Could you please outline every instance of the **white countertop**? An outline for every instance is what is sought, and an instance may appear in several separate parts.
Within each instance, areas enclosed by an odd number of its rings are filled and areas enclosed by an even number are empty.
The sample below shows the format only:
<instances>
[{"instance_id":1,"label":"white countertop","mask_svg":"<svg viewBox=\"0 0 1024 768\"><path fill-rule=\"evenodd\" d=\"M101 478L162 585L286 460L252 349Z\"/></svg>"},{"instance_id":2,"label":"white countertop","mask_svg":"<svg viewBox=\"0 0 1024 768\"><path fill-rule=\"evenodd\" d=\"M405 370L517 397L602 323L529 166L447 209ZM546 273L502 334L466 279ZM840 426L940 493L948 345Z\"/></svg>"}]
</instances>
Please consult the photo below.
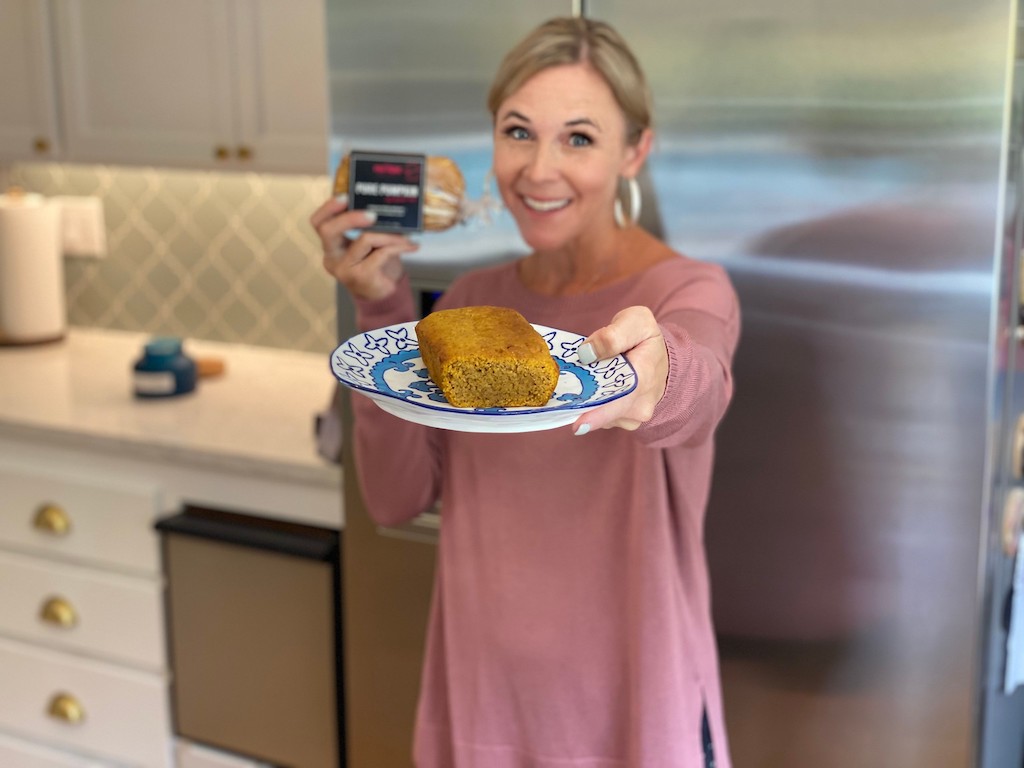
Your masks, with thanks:
<instances>
[{"instance_id":1,"label":"white countertop","mask_svg":"<svg viewBox=\"0 0 1024 768\"><path fill-rule=\"evenodd\" d=\"M226 370L220 377L200 379L194 392L173 398L139 399L132 395L132 368L150 334L73 327L62 342L26 347L0 347L0 436L48 441L58 444L177 463L323 487L340 487L341 470L317 454L314 433L315 414L327 408L335 385L329 366L329 355L186 339L185 352L195 356L217 356L225 360Z\"/></svg>"}]
</instances>

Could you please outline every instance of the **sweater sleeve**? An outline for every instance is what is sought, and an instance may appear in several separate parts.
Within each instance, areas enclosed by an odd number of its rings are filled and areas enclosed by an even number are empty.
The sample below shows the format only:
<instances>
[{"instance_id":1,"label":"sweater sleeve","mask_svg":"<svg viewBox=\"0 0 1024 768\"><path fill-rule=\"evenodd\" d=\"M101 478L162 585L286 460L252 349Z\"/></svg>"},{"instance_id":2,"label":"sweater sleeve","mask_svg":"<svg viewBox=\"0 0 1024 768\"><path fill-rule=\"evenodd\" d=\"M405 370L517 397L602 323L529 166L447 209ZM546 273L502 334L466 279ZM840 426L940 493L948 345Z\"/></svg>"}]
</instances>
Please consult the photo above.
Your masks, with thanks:
<instances>
[{"instance_id":1,"label":"sweater sleeve","mask_svg":"<svg viewBox=\"0 0 1024 768\"><path fill-rule=\"evenodd\" d=\"M732 360L738 342L740 321L738 301L725 272L715 268L699 280L687 286L655 313L665 341L669 363L665 391L650 419L637 430L637 438L650 447L662 448L683 444L696 444L709 438L724 415L733 393Z\"/></svg>"},{"instance_id":2,"label":"sweater sleeve","mask_svg":"<svg viewBox=\"0 0 1024 768\"><path fill-rule=\"evenodd\" d=\"M430 508L438 497L440 485L440 440L438 430L402 420L382 410L369 398L353 392L352 396L353 430L356 470L366 508L372 519L380 525L392 526L401 524ZM404 278L391 296L379 301L356 301L356 319L358 327L365 331L412 320L416 317L408 278Z\"/></svg>"}]
</instances>

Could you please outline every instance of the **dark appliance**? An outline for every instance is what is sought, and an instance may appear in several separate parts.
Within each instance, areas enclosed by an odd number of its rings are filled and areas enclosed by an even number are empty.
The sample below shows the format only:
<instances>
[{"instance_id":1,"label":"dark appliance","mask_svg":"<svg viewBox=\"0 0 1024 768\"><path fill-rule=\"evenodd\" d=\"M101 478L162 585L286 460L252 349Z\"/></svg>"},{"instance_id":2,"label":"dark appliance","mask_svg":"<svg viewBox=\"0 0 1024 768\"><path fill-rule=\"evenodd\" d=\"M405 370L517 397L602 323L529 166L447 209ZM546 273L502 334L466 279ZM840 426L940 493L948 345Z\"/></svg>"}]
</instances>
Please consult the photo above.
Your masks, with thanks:
<instances>
[{"instance_id":1,"label":"dark appliance","mask_svg":"<svg viewBox=\"0 0 1024 768\"><path fill-rule=\"evenodd\" d=\"M173 715L176 734L197 742L289 768L336 768L344 762L342 689L339 533L325 529L211 509L187 506L182 513L160 520L156 526L162 535L171 662Z\"/></svg>"}]
</instances>

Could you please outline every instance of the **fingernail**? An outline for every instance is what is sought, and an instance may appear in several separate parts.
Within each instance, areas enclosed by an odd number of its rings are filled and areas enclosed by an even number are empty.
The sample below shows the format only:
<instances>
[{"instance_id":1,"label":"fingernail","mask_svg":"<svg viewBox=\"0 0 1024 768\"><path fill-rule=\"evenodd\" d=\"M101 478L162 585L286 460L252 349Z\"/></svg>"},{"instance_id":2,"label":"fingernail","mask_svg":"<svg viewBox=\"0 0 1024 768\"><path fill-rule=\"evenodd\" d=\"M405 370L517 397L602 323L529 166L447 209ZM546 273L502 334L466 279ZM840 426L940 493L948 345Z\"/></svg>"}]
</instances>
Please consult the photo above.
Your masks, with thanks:
<instances>
[{"instance_id":1,"label":"fingernail","mask_svg":"<svg viewBox=\"0 0 1024 768\"><path fill-rule=\"evenodd\" d=\"M586 423L581 425L574 431L574 435L578 436L582 436L587 434L590 430L590 425Z\"/></svg>"},{"instance_id":2,"label":"fingernail","mask_svg":"<svg viewBox=\"0 0 1024 768\"><path fill-rule=\"evenodd\" d=\"M585 365L590 364L596 361L597 357L591 344L589 342L583 344L578 347L576 352L579 362Z\"/></svg>"},{"instance_id":3,"label":"fingernail","mask_svg":"<svg viewBox=\"0 0 1024 768\"><path fill-rule=\"evenodd\" d=\"M368 223L371 224L377 220L378 216L377 212L373 211L365 210L363 213Z\"/></svg>"},{"instance_id":4,"label":"fingernail","mask_svg":"<svg viewBox=\"0 0 1024 768\"><path fill-rule=\"evenodd\" d=\"M336 202L344 206L347 206L349 198L347 193L342 193L335 197Z\"/></svg>"}]
</instances>

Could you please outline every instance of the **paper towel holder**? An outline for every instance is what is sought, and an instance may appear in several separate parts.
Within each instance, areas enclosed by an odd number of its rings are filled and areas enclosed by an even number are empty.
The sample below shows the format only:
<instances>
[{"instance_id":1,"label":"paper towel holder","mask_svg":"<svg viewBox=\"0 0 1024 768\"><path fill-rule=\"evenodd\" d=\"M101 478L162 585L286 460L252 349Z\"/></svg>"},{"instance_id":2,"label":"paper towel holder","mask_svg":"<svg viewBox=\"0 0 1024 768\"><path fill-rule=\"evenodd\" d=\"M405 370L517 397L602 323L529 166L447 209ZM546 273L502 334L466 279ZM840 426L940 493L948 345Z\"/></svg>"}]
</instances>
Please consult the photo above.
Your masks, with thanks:
<instances>
[{"instance_id":1,"label":"paper towel holder","mask_svg":"<svg viewBox=\"0 0 1024 768\"><path fill-rule=\"evenodd\" d=\"M61 234L62 249L65 257L103 258L106 254L107 245L103 204L100 198L93 196L81 196L59 195L49 199L60 208Z\"/></svg>"}]
</instances>

